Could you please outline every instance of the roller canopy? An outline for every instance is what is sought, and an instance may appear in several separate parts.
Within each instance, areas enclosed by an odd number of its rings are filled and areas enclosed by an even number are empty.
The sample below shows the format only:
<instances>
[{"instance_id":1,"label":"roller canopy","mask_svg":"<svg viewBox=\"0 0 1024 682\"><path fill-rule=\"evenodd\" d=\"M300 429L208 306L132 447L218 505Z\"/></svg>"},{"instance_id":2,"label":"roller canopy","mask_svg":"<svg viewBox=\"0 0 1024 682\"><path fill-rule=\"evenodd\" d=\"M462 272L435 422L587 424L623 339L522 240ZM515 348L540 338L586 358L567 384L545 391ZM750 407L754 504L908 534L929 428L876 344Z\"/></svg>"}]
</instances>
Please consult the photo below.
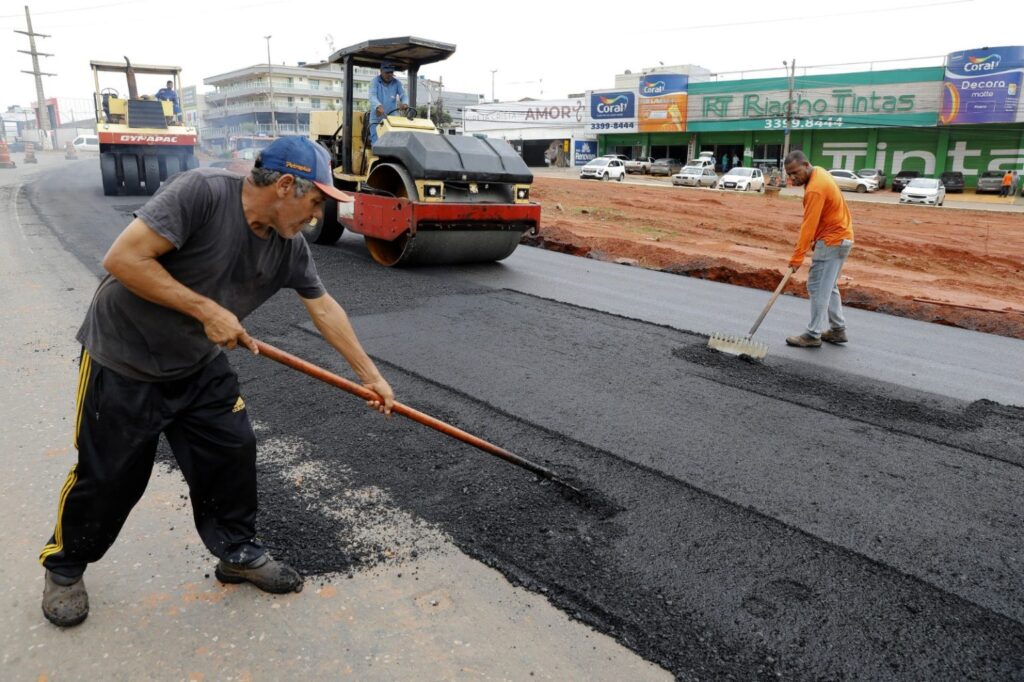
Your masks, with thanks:
<instances>
[{"instance_id":1,"label":"roller canopy","mask_svg":"<svg viewBox=\"0 0 1024 682\"><path fill-rule=\"evenodd\" d=\"M383 61L394 62L397 71L406 71L411 68L445 60L455 52L456 45L414 37L399 37L365 41L336 51L327 60L332 63L340 63L347 57L351 57L354 65L374 68L378 68Z\"/></svg>"},{"instance_id":2,"label":"roller canopy","mask_svg":"<svg viewBox=\"0 0 1024 682\"><path fill-rule=\"evenodd\" d=\"M164 75L175 75L181 73L181 68L176 66L132 64L131 69L137 74ZM123 62L90 61L90 66L97 71L106 72L125 73L128 69L128 65Z\"/></svg>"}]
</instances>

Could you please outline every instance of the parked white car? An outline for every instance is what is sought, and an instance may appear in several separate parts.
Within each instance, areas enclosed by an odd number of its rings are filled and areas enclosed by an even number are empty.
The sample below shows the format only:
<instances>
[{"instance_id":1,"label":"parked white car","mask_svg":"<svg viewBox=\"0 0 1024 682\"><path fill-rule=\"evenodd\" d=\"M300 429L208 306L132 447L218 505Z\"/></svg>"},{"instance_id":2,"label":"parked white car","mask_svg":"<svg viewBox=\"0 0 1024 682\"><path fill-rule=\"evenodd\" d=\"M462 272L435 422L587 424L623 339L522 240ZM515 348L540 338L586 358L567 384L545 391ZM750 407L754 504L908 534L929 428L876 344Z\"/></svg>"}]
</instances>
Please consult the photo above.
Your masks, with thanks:
<instances>
[{"instance_id":1,"label":"parked white car","mask_svg":"<svg viewBox=\"0 0 1024 682\"><path fill-rule=\"evenodd\" d=\"M945 198L946 190L940 180L933 178L913 178L909 183L900 193L899 203L918 203L936 206L942 206Z\"/></svg>"},{"instance_id":2,"label":"parked white car","mask_svg":"<svg viewBox=\"0 0 1024 682\"><path fill-rule=\"evenodd\" d=\"M614 179L621 182L626 173L624 162L616 158L600 157L591 161L581 168L580 175L580 179L594 178L605 180Z\"/></svg>"},{"instance_id":3,"label":"parked white car","mask_svg":"<svg viewBox=\"0 0 1024 682\"><path fill-rule=\"evenodd\" d=\"M100 148L98 136L94 135L77 136L72 142L72 146L78 151L100 152Z\"/></svg>"},{"instance_id":4,"label":"parked white car","mask_svg":"<svg viewBox=\"0 0 1024 682\"><path fill-rule=\"evenodd\" d=\"M722 190L753 191L763 191L765 183L764 175L761 170L757 168L741 167L735 167L719 179L717 187Z\"/></svg>"},{"instance_id":5,"label":"parked white car","mask_svg":"<svg viewBox=\"0 0 1024 682\"><path fill-rule=\"evenodd\" d=\"M672 184L676 186L688 186L699 187L704 186L714 188L718 180L718 177L713 168L706 166L685 166L679 173L672 175Z\"/></svg>"},{"instance_id":6,"label":"parked white car","mask_svg":"<svg viewBox=\"0 0 1024 682\"><path fill-rule=\"evenodd\" d=\"M851 171L840 169L832 169L828 171L835 180L841 190L854 191L859 193L872 192L878 190L878 182L874 178L868 177L862 177Z\"/></svg>"}]
</instances>

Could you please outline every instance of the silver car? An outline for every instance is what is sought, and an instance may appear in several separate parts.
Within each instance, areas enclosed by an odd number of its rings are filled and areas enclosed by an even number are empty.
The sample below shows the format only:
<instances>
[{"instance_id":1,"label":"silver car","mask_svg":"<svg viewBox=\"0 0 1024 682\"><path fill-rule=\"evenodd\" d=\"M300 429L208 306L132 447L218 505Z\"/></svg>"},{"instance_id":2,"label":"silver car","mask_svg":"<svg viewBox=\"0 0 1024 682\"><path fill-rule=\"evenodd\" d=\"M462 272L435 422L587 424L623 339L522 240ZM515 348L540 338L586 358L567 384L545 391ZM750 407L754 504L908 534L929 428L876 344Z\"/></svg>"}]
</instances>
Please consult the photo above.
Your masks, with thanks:
<instances>
[{"instance_id":1,"label":"silver car","mask_svg":"<svg viewBox=\"0 0 1024 682\"><path fill-rule=\"evenodd\" d=\"M678 172L682 169L683 165L679 160L672 158L658 158L652 165L650 171L650 175L661 175L670 176Z\"/></svg>"},{"instance_id":2,"label":"silver car","mask_svg":"<svg viewBox=\"0 0 1024 682\"><path fill-rule=\"evenodd\" d=\"M714 188L719 178L712 167L706 166L702 167L698 166L686 166L679 173L672 175L672 184L676 186L710 187Z\"/></svg>"},{"instance_id":3,"label":"silver car","mask_svg":"<svg viewBox=\"0 0 1024 682\"><path fill-rule=\"evenodd\" d=\"M993 171L989 170L982 173L977 182L976 189L976 194L989 193L1000 193L1002 185L1002 179L1005 175L1005 171Z\"/></svg>"},{"instance_id":4,"label":"silver car","mask_svg":"<svg viewBox=\"0 0 1024 682\"><path fill-rule=\"evenodd\" d=\"M877 183L872 179L863 178L851 171L840 169L832 169L828 171L832 176L841 190L854 191L859 193L872 192L876 191L878 187Z\"/></svg>"},{"instance_id":5,"label":"silver car","mask_svg":"<svg viewBox=\"0 0 1024 682\"><path fill-rule=\"evenodd\" d=\"M857 175L862 178L874 180L879 190L880 189L885 189L886 185L886 174L880 169L862 169L857 171Z\"/></svg>"}]
</instances>

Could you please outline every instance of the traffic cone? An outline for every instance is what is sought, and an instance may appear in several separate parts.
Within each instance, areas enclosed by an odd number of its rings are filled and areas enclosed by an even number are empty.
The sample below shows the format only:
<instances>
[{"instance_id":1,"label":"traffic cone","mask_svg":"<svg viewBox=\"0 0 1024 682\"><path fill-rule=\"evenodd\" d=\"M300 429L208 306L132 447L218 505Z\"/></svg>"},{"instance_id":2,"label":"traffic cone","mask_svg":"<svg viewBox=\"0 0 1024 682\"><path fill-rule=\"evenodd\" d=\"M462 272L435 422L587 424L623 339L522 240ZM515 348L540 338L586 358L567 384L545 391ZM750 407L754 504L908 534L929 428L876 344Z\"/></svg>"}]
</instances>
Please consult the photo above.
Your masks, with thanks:
<instances>
[{"instance_id":1,"label":"traffic cone","mask_svg":"<svg viewBox=\"0 0 1024 682\"><path fill-rule=\"evenodd\" d=\"M28 163L39 163L35 155L34 143L29 142L25 142L25 148L23 162L27 164Z\"/></svg>"},{"instance_id":2,"label":"traffic cone","mask_svg":"<svg viewBox=\"0 0 1024 682\"><path fill-rule=\"evenodd\" d=\"M9 169L16 168L16 164L11 159L6 141L0 139L0 169Z\"/></svg>"},{"instance_id":3,"label":"traffic cone","mask_svg":"<svg viewBox=\"0 0 1024 682\"><path fill-rule=\"evenodd\" d=\"M77 160L77 151L70 140L65 146L65 159L70 160Z\"/></svg>"}]
</instances>

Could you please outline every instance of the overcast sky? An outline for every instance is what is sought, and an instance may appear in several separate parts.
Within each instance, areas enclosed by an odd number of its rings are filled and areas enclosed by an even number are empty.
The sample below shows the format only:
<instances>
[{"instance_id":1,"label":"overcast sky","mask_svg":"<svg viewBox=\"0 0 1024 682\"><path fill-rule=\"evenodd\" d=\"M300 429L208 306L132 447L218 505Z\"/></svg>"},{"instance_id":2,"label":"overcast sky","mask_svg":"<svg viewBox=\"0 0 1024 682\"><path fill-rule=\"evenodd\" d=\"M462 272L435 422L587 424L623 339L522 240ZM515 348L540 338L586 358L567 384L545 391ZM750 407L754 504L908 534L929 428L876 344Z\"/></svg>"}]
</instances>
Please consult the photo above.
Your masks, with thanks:
<instances>
[{"instance_id":1,"label":"overcast sky","mask_svg":"<svg viewBox=\"0 0 1024 682\"><path fill-rule=\"evenodd\" d=\"M529 97L554 99L588 89L613 87L615 73L663 64L694 63L718 72L778 67L774 73L748 73L746 77L782 75L782 60L795 58L798 66L879 60L874 69L924 65L920 62L881 61L940 55L956 50L1024 43L1024 4L1015 0L859 0L855 2L795 3L736 0L705 2L647 0L637 4L617 2L450 0L443 2L311 0L282 2L277 0L35 0L29 4L35 32L53 36L37 40L37 50L56 55L41 59L40 69L58 74L44 79L46 97L88 98L93 90L89 60L120 61L125 54L135 63L181 66L183 83L202 86L202 78L266 61L267 34L274 64L320 61L332 51L367 39L412 35L458 45L451 60L423 68L424 75L435 80L442 75L446 89L491 95L493 69L494 93L500 101ZM34 78L20 71L31 69L27 38L13 30L25 30L24 1L0 0L0 108L35 101ZM863 62L847 70L867 70Z\"/></svg>"}]
</instances>

